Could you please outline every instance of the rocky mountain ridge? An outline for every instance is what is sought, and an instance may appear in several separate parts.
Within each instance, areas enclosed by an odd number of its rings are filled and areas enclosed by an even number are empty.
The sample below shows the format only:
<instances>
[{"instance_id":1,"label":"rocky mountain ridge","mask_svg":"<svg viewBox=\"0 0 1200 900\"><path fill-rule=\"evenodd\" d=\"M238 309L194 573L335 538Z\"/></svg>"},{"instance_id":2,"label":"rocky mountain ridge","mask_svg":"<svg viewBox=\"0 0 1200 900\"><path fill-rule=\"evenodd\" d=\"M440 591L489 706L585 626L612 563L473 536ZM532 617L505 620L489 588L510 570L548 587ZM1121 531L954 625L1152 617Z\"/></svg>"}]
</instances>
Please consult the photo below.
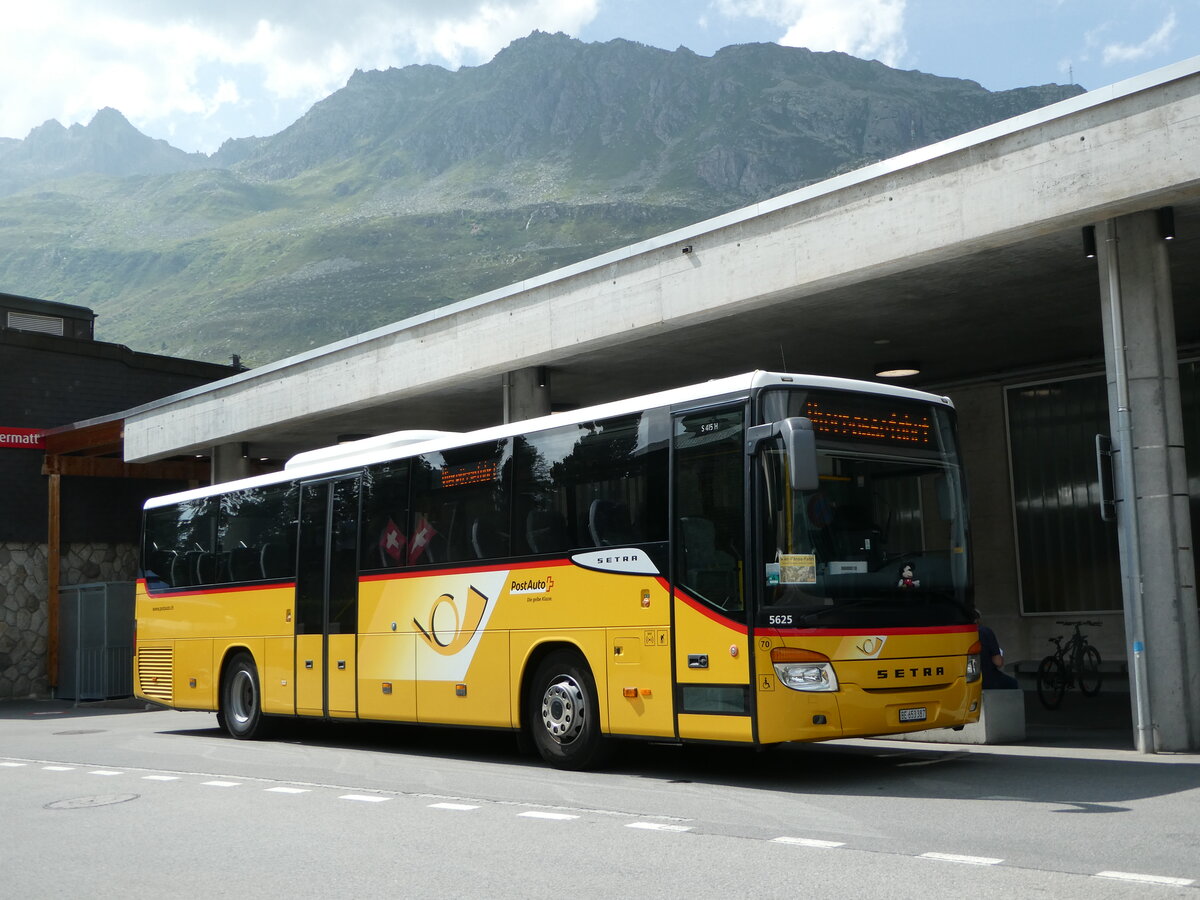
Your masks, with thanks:
<instances>
[{"instance_id":1,"label":"rocky mountain ridge","mask_svg":"<svg viewBox=\"0 0 1200 900\"><path fill-rule=\"evenodd\" d=\"M1081 93L1077 86L1050 85L993 93L970 81L902 71L843 55L761 44L726 47L709 58L617 40L597 45L537 32L510 45L487 64L452 72L431 65L361 72L278 135L227 141L215 155L189 154L142 135L115 110L103 110L86 126L45 123L22 141L0 141L0 290L92 306L100 314L99 336L150 350L221 361L235 352L254 365L454 301Z\"/></svg>"}]
</instances>

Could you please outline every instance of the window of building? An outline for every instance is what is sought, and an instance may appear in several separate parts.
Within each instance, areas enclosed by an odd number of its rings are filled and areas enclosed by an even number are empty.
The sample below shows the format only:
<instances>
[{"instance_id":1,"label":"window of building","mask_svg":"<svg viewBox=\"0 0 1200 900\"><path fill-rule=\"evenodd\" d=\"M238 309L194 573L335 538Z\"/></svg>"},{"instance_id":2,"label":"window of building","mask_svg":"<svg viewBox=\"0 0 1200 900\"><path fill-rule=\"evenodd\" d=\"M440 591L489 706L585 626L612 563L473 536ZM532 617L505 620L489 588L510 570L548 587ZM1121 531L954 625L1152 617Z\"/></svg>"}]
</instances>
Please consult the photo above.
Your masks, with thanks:
<instances>
[{"instance_id":1,"label":"window of building","mask_svg":"<svg viewBox=\"0 0 1200 900\"><path fill-rule=\"evenodd\" d=\"M1100 375L1013 387L1007 390L1007 402L1015 520L1022 609L1026 614L1120 610L1122 602L1116 526L1100 519L1100 496L1095 451L1095 435L1110 433L1106 383Z\"/></svg>"}]
</instances>

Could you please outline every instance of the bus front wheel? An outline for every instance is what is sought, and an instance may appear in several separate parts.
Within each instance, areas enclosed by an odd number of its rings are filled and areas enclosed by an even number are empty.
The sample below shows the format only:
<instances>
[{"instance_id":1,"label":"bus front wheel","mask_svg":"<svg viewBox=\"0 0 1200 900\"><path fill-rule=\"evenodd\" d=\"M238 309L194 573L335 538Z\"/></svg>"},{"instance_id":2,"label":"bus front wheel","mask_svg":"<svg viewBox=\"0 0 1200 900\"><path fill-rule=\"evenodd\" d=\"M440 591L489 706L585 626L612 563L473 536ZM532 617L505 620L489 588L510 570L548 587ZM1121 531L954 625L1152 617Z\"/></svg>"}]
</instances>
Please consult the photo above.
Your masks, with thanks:
<instances>
[{"instance_id":1,"label":"bus front wheel","mask_svg":"<svg viewBox=\"0 0 1200 900\"><path fill-rule=\"evenodd\" d=\"M256 667L251 656L246 653L239 653L231 658L225 667L221 685L221 693L218 716L218 723L234 738L248 740L263 737L267 729L261 705L260 684Z\"/></svg>"},{"instance_id":2,"label":"bus front wheel","mask_svg":"<svg viewBox=\"0 0 1200 900\"><path fill-rule=\"evenodd\" d=\"M597 767L607 758L608 740L601 734L597 696L594 680L585 661L574 651L558 650L546 657L537 668L528 697L527 722L532 740L542 758L551 765L562 769L579 770Z\"/></svg>"}]
</instances>

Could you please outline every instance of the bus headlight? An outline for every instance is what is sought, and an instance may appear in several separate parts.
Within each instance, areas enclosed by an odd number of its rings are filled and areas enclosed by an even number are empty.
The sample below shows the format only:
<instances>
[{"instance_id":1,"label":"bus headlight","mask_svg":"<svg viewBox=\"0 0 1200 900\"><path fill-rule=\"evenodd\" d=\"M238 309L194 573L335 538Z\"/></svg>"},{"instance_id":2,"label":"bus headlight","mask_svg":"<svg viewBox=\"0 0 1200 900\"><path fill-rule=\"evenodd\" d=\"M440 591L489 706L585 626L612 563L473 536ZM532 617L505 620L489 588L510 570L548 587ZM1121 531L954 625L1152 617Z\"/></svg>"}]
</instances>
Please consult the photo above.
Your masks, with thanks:
<instances>
[{"instance_id":1,"label":"bus headlight","mask_svg":"<svg viewBox=\"0 0 1200 900\"><path fill-rule=\"evenodd\" d=\"M967 658L966 675L966 683L972 683L978 681L982 676L981 652L982 648L980 643L976 642L969 649Z\"/></svg>"},{"instance_id":2,"label":"bus headlight","mask_svg":"<svg viewBox=\"0 0 1200 900\"><path fill-rule=\"evenodd\" d=\"M813 692L830 692L838 690L837 677L832 663L827 656L816 652L798 648L776 648L771 651L771 658L774 670L781 684L793 690Z\"/></svg>"}]
</instances>

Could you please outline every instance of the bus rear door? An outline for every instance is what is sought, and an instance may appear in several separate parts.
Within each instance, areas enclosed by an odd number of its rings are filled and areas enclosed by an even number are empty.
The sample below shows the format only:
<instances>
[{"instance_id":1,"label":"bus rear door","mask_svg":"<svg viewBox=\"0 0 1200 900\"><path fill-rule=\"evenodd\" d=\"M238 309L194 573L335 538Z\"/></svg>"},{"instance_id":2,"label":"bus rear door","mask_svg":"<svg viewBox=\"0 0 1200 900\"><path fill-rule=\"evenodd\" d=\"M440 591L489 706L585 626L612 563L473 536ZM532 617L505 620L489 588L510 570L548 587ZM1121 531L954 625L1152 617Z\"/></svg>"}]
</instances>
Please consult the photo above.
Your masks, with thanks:
<instances>
[{"instance_id":1,"label":"bus rear door","mask_svg":"<svg viewBox=\"0 0 1200 900\"><path fill-rule=\"evenodd\" d=\"M357 537L359 478L341 477L302 485L297 576L296 661L296 711L304 716L356 717L357 610L358 606Z\"/></svg>"}]
</instances>

